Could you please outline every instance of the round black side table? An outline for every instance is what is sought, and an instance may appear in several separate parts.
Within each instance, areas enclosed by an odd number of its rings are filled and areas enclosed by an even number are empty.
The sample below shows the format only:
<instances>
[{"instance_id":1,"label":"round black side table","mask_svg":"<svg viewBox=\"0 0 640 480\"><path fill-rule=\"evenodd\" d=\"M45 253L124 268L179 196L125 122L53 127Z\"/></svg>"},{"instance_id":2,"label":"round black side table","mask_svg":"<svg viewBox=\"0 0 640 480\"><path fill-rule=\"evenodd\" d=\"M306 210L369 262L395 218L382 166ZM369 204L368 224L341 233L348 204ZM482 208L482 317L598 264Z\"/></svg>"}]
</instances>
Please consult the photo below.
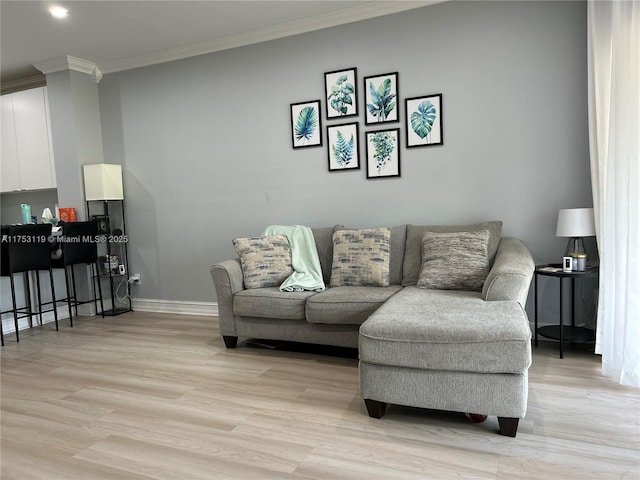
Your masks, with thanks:
<instances>
[{"instance_id":1,"label":"round black side table","mask_svg":"<svg viewBox=\"0 0 640 480\"><path fill-rule=\"evenodd\" d=\"M559 340L559 355L562 360L563 356L563 346L564 342L575 343L585 343L594 342L596 333L592 330L584 327L579 327L575 325L575 289L576 279L584 280L587 277L594 277L598 278L599 272L598 267L588 267L586 271L582 272L564 272L560 266L552 264L546 265L537 265L534 272L534 323L535 321L534 332L535 338L534 343L537 348L538 342L538 335L548 338ZM560 297L560 302L559 325L548 325L538 328L538 276L555 277L559 279ZM572 316L571 325L564 325L564 280L568 278L571 280L571 292Z\"/></svg>"}]
</instances>

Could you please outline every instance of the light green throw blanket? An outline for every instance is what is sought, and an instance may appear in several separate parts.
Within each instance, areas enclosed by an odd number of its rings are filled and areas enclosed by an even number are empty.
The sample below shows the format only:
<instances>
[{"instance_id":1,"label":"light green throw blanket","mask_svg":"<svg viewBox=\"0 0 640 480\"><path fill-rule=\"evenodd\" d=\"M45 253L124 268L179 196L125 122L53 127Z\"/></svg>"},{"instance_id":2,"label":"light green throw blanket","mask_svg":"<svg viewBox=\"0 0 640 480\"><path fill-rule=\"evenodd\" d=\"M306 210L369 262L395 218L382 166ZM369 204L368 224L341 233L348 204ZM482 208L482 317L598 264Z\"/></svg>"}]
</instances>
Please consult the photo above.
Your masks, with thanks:
<instances>
[{"instance_id":1,"label":"light green throw blanket","mask_svg":"<svg viewBox=\"0 0 640 480\"><path fill-rule=\"evenodd\" d=\"M292 264L294 271L278 288L282 291L301 291L305 290L321 292L325 290L320 262L313 234L309 227L297 225L290 226L270 225L265 230L262 235L264 236L273 235L285 235L289 242L292 255Z\"/></svg>"}]
</instances>

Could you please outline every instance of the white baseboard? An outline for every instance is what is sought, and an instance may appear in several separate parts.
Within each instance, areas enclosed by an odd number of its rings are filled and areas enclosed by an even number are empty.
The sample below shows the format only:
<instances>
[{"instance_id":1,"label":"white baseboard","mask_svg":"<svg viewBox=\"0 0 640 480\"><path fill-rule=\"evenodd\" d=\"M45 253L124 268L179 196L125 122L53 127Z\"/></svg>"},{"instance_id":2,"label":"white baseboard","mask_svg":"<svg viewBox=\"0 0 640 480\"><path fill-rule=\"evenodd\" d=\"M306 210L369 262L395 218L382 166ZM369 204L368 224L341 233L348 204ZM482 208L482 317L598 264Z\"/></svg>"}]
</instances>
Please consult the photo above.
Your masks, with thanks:
<instances>
[{"instance_id":1,"label":"white baseboard","mask_svg":"<svg viewBox=\"0 0 640 480\"><path fill-rule=\"evenodd\" d=\"M138 311L162 313L168 313L213 316L218 316L218 304L214 302L180 301L172 300L154 299L132 298L132 306L134 311Z\"/></svg>"},{"instance_id":2,"label":"white baseboard","mask_svg":"<svg viewBox=\"0 0 640 480\"><path fill-rule=\"evenodd\" d=\"M218 304L213 302L180 301L156 299L132 299L132 306L134 311L183 314L193 315L218 316ZM3 331L5 335L15 332L14 322L12 313L7 313L2 316L2 321ZM59 305L57 309L59 323L62 319L69 319L69 313L66 305ZM48 312L43 315L43 324L55 322L53 312ZM19 330L29 329L28 318L23 318L19 320ZM93 305L90 305L92 311L78 312L82 315L94 315ZM104 307L107 311L111 306L110 301L105 298ZM37 316L33 316L33 321L35 325L39 320Z\"/></svg>"}]
</instances>

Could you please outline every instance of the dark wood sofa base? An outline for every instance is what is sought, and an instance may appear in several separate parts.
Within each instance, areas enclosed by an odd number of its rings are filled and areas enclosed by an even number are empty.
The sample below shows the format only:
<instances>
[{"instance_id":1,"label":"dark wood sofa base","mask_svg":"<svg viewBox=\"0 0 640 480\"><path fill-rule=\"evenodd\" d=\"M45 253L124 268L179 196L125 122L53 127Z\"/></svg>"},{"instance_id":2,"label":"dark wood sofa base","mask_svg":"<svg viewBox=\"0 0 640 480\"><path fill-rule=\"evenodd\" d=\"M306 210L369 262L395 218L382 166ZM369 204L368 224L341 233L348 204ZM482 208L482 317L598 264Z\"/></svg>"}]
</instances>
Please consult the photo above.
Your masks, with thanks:
<instances>
[{"instance_id":1,"label":"dark wood sofa base","mask_svg":"<svg viewBox=\"0 0 640 480\"><path fill-rule=\"evenodd\" d=\"M383 417L386 411L387 403L369 399L364 399L368 414L372 418L379 419Z\"/></svg>"},{"instance_id":2,"label":"dark wood sofa base","mask_svg":"<svg viewBox=\"0 0 640 480\"><path fill-rule=\"evenodd\" d=\"M236 336L223 336L223 338L226 348L236 348L238 341L238 337Z\"/></svg>"},{"instance_id":3,"label":"dark wood sofa base","mask_svg":"<svg viewBox=\"0 0 640 480\"><path fill-rule=\"evenodd\" d=\"M519 418L503 417L498 417L499 426L500 430L500 434L511 437L516 437L517 430L519 422Z\"/></svg>"}]
</instances>

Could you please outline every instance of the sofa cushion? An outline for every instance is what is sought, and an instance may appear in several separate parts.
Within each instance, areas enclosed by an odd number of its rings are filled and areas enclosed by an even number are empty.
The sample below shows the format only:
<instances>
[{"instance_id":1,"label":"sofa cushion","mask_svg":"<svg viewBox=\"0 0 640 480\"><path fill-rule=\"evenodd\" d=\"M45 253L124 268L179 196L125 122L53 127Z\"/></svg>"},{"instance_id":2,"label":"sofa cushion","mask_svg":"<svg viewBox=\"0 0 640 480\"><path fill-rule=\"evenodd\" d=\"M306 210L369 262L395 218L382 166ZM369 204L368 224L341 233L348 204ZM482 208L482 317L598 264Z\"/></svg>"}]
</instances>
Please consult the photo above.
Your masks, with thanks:
<instances>
[{"instance_id":1,"label":"sofa cushion","mask_svg":"<svg viewBox=\"0 0 640 480\"><path fill-rule=\"evenodd\" d=\"M363 322L388 299L399 291L402 287L397 284L385 287L363 287L351 286L330 288L308 299L306 306L306 318L308 323L337 324L354 324L358 325Z\"/></svg>"},{"instance_id":2,"label":"sofa cushion","mask_svg":"<svg viewBox=\"0 0 640 480\"><path fill-rule=\"evenodd\" d=\"M405 288L389 299L360 326L359 355L361 361L376 364L433 370L487 373L523 373L531 364L531 332L526 315L517 302L482 301L480 293L448 290L425 290L414 286Z\"/></svg>"},{"instance_id":3,"label":"sofa cushion","mask_svg":"<svg viewBox=\"0 0 640 480\"><path fill-rule=\"evenodd\" d=\"M332 271L330 283L331 287L344 286L389 286L390 229L386 228L377 229L347 230L339 230L333 233L333 254Z\"/></svg>"},{"instance_id":4,"label":"sofa cushion","mask_svg":"<svg viewBox=\"0 0 640 480\"><path fill-rule=\"evenodd\" d=\"M406 244L403 267L403 275L402 286L416 285L420 273L422 260L422 237L426 231L443 233L469 231L489 230L490 234L488 247L489 267L492 265L501 237L502 225L502 221L491 221L472 225L441 225L425 226L407 225Z\"/></svg>"},{"instance_id":5,"label":"sofa cushion","mask_svg":"<svg viewBox=\"0 0 640 480\"><path fill-rule=\"evenodd\" d=\"M422 246L422 266L417 284L419 288L458 290L481 291L488 272L488 249L489 233L488 229L474 232L461 232L449 233L427 232L423 235Z\"/></svg>"},{"instance_id":6,"label":"sofa cushion","mask_svg":"<svg viewBox=\"0 0 640 480\"><path fill-rule=\"evenodd\" d=\"M233 244L240 259L242 268L244 285L247 289L278 286L293 273L291 251L286 235L273 235L271 236L244 238L237 238L233 240Z\"/></svg>"},{"instance_id":7,"label":"sofa cushion","mask_svg":"<svg viewBox=\"0 0 640 480\"><path fill-rule=\"evenodd\" d=\"M407 224L390 227L391 232L390 239L390 257L389 262L390 284L393 285L401 285L402 281L402 273L405 250L406 240ZM351 229L342 226L336 226L336 231L338 230Z\"/></svg>"},{"instance_id":8,"label":"sofa cushion","mask_svg":"<svg viewBox=\"0 0 640 480\"><path fill-rule=\"evenodd\" d=\"M276 287L263 288L244 290L236 293L233 298L233 313L238 316L265 318L276 318L290 320L305 320L305 304L308 298L312 297L316 292L305 291L295 292L282 292Z\"/></svg>"}]
</instances>

